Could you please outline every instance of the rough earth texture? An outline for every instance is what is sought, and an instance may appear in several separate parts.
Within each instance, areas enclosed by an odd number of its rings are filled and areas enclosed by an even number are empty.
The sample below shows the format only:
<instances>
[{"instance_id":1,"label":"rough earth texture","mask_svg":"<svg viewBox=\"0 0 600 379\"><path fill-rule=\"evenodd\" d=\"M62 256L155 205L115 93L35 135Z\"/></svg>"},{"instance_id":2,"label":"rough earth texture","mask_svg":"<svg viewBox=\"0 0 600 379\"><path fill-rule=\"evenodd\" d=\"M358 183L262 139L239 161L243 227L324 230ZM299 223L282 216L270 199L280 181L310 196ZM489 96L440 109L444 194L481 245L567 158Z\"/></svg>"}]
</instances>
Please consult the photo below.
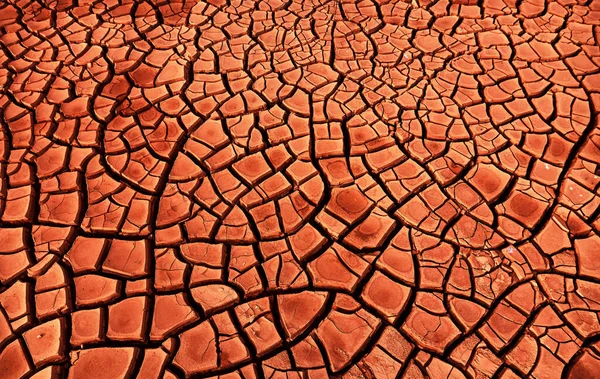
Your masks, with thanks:
<instances>
[{"instance_id":1,"label":"rough earth texture","mask_svg":"<svg viewBox=\"0 0 600 379\"><path fill-rule=\"evenodd\" d=\"M141 379L206 377L239 378L595 378L600 374L600 1L565 0L401 1L373 0L52 1L0 0L0 378Z\"/></svg>"}]
</instances>

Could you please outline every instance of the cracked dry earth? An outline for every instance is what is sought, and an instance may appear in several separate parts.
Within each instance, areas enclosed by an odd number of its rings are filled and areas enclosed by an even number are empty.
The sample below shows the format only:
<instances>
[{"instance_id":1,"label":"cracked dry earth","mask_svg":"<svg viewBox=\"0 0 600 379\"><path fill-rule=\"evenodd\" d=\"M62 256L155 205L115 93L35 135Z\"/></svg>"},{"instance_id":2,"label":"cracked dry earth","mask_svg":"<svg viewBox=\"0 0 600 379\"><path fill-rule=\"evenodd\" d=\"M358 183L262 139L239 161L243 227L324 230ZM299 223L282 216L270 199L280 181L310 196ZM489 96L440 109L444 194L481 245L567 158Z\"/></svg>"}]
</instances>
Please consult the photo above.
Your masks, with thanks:
<instances>
[{"instance_id":1,"label":"cracked dry earth","mask_svg":"<svg viewBox=\"0 0 600 379\"><path fill-rule=\"evenodd\" d=\"M600 369L600 2L527 0L435 1L340 0L70 1L1 0L0 11L0 379L93 379L214 377L225 378L598 378Z\"/></svg>"}]
</instances>

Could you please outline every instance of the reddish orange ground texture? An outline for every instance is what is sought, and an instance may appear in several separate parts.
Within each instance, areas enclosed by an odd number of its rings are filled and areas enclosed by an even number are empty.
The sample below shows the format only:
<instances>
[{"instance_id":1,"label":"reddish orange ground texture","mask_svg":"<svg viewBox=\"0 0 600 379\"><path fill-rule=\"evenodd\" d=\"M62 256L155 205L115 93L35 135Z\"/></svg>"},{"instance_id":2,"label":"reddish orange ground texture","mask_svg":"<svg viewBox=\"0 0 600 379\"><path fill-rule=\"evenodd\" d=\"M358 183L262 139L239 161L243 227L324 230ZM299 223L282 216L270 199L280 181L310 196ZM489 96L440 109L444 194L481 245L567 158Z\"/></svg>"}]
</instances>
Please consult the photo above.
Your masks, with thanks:
<instances>
[{"instance_id":1,"label":"reddish orange ground texture","mask_svg":"<svg viewBox=\"0 0 600 379\"><path fill-rule=\"evenodd\" d=\"M0 379L249 378L600 378L600 1L486 0L210 0L188 1L130 0L0 0Z\"/></svg>"}]
</instances>

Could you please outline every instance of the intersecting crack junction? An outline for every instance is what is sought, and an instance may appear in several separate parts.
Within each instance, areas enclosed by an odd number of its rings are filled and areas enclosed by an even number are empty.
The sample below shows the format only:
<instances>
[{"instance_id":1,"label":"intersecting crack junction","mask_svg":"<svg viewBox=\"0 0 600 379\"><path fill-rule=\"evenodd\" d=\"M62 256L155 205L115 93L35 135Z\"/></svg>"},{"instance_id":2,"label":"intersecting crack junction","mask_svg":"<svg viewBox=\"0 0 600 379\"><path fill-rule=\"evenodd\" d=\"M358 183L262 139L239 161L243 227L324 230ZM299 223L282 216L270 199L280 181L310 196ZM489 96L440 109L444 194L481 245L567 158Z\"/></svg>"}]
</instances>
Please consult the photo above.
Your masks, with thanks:
<instances>
[{"instance_id":1,"label":"intersecting crack junction","mask_svg":"<svg viewBox=\"0 0 600 379\"><path fill-rule=\"evenodd\" d=\"M0 379L353 378L584 379L600 377L600 0L0 0Z\"/></svg>"}]
</instances>

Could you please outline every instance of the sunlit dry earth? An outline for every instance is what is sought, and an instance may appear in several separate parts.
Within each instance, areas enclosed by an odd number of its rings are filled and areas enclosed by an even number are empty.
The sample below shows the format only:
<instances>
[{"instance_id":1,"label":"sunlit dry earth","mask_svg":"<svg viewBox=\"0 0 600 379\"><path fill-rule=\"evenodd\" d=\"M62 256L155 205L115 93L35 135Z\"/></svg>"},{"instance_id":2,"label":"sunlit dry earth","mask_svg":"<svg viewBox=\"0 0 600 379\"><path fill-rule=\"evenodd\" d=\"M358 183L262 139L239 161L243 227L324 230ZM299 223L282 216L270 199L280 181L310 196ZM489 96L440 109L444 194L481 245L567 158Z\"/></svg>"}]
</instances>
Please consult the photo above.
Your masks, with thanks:
<instances>
[{"instance_id":1,"label":"sunlit dry earth","mask_svg":"<svg viewBox=\"0 0 600 379\"><path fill-rule=\"evenodd\" d=\"M208 0L202 1L0 1L0 379L249 378L600 378L600 2L567 0L399 1Z\"/></svg>"}]
</instances>

